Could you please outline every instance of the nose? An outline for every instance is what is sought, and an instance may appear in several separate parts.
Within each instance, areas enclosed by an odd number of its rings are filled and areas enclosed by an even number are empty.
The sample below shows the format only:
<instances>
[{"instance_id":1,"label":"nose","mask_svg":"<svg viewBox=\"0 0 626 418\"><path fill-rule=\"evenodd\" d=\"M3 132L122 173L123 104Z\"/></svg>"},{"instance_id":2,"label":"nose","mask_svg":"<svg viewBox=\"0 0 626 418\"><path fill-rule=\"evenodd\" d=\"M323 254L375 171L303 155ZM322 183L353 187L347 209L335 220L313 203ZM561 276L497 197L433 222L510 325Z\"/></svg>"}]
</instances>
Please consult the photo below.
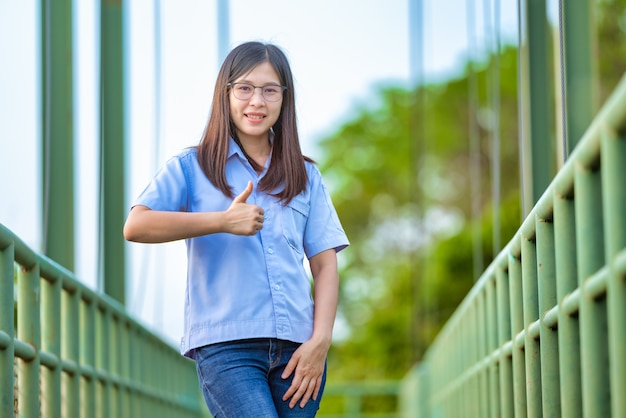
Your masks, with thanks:
<instances>
[{"instance_id":1,"label":"nose","mask_svg":"<svg viewBox=\"0 0 626 418\"><path fill-rule=\"evenodd\" d=\"M262 93L263 93L263 87L254 87L254 89L251 99L250 97L250 102L265 102L265 100Z\"/></svg>"}]
</instances>

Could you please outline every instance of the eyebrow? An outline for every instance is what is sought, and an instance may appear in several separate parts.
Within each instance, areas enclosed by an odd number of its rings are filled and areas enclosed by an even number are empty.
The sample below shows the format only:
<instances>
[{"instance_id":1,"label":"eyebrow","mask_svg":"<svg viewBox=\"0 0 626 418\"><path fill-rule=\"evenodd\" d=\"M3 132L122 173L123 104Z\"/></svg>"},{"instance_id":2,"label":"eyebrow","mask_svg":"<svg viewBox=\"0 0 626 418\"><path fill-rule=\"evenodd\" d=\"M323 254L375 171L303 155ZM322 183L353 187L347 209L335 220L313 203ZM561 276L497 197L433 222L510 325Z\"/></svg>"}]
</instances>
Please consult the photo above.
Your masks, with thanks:
<instances>
[{"instance_id":1,"label":"eyebrow","mask_svg":"<svg viewBox=\"0 0 626 418\"><path fill-rule=\"evenodd\" d=\"M259 86L258 87L270 86L271 85L276 86L280 86L282 85L278 82L268 82L270 83L266 83ZM255 85L254 84L252 81L245 79L244 79L237 81L233 81L233 83L246 83L251 85Z\"/></svg>"}]
</instances>

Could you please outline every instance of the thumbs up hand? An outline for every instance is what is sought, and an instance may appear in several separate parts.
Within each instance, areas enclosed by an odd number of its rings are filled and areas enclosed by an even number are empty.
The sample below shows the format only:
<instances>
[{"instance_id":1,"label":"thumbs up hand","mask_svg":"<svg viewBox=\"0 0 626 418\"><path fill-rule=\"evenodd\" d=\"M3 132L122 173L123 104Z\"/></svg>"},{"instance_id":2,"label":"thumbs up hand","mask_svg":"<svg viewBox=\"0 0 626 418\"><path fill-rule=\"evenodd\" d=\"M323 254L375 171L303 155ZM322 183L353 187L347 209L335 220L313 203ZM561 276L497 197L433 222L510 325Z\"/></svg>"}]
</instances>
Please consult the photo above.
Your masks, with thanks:
<instances>
[{"instance_id":1,"label":"thumbs up hand","mask_svg":"<svg viewBox=\"0 0 626 418\"><path fill-rule=\"evenodd\" d=\"M235 198L230 206L225 213L225 231L237 235L246 235L250 236L255 234L263 228L264 214L263 209L256 205L245 203L253 190L253 183L249 181L244 191Z\"/></svg>"}]
</instances>

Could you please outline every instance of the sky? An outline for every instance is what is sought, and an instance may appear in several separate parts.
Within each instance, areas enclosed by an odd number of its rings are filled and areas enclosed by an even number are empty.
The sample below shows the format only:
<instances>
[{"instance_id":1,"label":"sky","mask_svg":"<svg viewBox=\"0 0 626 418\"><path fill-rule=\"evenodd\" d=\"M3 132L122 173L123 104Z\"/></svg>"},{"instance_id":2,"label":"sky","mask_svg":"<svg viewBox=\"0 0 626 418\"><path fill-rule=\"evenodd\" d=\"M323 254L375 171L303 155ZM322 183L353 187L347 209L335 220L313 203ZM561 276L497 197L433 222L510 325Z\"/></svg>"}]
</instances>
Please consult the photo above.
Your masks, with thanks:
<instances>
[{"instance_id":1,"label":"sky","mask_svg":"<svg viewBox=\"0 0 626 418\"><path fill-rule=\"evenodd\" d=\"M409 0L319 0L315 1L265 0L262 6L250 0L229 1L229 43L232 47L249 40L272 42L283 48L290 61L295 78L299 130L304 154L320 158L316 143L352 118L359 107L376 105L376 91L385 85L408 86L410 77ZM127 158L125 162L129 177L126 189L129 206L168 157L198 143L206 122L219 63L217 35L217 0L161 0L160 23L155 22L155 0L125 1L126 59L126 122ZM38 251L41 245L40 108L38 0L0 0L0 223L18 235L29 246ZM97 289L98 125L98 45L99 18L96 0L74 0L74 118L76 190L76 276L87 285ZM468 52L467 5L475 15L477 44L485 46L493 41L493 24L484 19L500 3L500 27L502 39L517 39L517 0L424 0L424 79L437 82L459 75ZM127 244L128 281L126 306L148 326L176 345L181 334L185 273L185 248L182 242L158 245Z\"/></svg>"}]
</instances>

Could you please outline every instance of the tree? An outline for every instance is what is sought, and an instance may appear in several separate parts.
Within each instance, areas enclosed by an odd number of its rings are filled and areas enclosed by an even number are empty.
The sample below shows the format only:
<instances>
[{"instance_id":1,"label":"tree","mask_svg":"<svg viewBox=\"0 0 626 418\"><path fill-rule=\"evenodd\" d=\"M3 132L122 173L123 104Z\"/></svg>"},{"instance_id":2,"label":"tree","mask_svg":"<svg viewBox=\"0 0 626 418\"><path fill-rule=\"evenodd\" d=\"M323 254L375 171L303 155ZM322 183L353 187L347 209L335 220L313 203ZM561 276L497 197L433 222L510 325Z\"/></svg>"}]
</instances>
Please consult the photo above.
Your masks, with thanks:
<instances>
[{"instance_id":1,"label":"tree","mask_svg":"<svg viewBox=\"0 0 626 418\"><path fill-rule=\"evenodd\" d=\"M357 117L321 143L325 157L321 168L332 187L334 202L353 246L345 254L341 273L342 277L340 315L349 325L350 337L333 345L330 360L334 379L400 378L425 349L444 321L472 286L471 244L466 227L473 222L486 223L490 220L471 220L468 178L469 166L468 130L469 116L467 71L464 77L440 84L424 86L412 91L390 86L380 91L379 107L359 109ZM516 48L506 48L501 57L501 130L503 167L515 168L505 176L502 186L514 196L518 194L517 153ZM484 105L477 114L481 145L481 178L487 189L489 182L489 112ZM423 115L419 129L423 136L422 153L417 155L411 123L414 114ZM482 86L486 86L491 63L480 63L477 77ZM515 225L519 224L519 206L514 203L506 207L514 212ZM491 241L484 237L486 263L493 257L486 245ZM485 196L481 205L488 207L489 199ZM350 365L344 365L340 359L350 358ZM483 96L475 99L484 104L487 98Z\"/></svg>"},{"instance_id":2,"label":"tree","mask_svg":"<svg viewBox=\"0 0 626 418\"><path fill-rule=\"evenodd\" d=\"M340 321L348 324L349 336L333 344L329 357L333 380L400 378L421 355L475 282L472 271L473 230L479 229L484 266L492 261L492 229L500 227L502 243L511 238L521 223L519 179L518 132L517 51L516 47L504 47L497 68L490 56L482 62L469 63L462 77L437 84L425 85L413 90L390 86L379 91L378 106L355 109L356 117L320 143L324 157L320 167L333 190L333 200L353 246L343 254L341 268ZM603 0L597 3L599 88L601 101L605 100L626 71L626 0ZM499 207L493 207L488 191L480 197L481 216L473 216L470 203L470 160L477 157L480 164L481 190L489 190L492 175L490 147L493 111L489 105L490 84L492 71L499 71L501 160L503 197ZM478 105L476 114L470 115L468 81L471 70L476 74L478 97L473 98ZM470 155L468 132L472 116L478 128L479 155ZM493 210L500 212L500 226L492 225Z\"/></svg>"}]
</instances>

